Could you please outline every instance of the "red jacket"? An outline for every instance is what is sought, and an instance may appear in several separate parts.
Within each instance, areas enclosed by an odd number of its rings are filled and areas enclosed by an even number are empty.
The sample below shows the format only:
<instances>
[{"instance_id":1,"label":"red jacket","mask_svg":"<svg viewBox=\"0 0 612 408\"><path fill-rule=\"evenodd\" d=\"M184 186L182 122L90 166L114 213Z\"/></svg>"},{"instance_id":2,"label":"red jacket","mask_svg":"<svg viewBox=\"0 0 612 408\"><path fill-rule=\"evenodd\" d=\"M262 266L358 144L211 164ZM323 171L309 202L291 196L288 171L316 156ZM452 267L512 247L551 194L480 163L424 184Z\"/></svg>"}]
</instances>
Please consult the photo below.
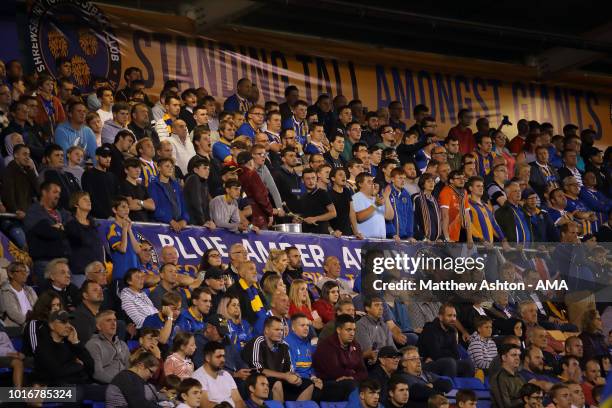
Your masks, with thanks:
<instances>
[{"instance_id":1,"label":"red jacket","mask_svg":"<svg viewBox=\"0 0 612 408\"><path fill-rule=\"evenodd\" d=\"M322 298L320 298L313 303L312 309L317 311L322 320L325 324L330 321L334 320L335 318L334 306L328 301Z\"/></svg>"},{"instance_id":2,"label":"red jacket","mask_svg":"<svg viewBox=\"0 0 612 408\"><path fill-rule=\"evenodd\" d=\"M53 131L60 123L65 121L67 118L60 99L55 96L52 96L52 104L54 111L52 116L49 115L44 107L42 96L38 95L37 98L38 105L37 114L33 119L36 124L42 127L51 126Z\"/></svg>"},{"instance_id":3,"label":"red jacket","mask_svg":"<svg viewBox=\"0 0 612 408\"><path fill-rule=\"evenodd\" d=\"M472 130L468 128L461 130L458 125L449 130L448 135L456 136L459 140L459 148L461 153L464 154L471 153L476 147L476 142Z\"/></svg>"},{"instance_id":4,"label":"red jacket","mask_svg":"<svg viewBox=\"0 0 612 408\"><path fill-rule=\"evenodd\" d=\"M354 341L346 348L341 347L338 336L335 332L323 340L319 343L313 357L313 368L317 376L323 380L335 380L340 377L347 376L352 377L357 381L365 380L368 376L362 355L362 351L358 343Z\"/></svg>"},{"instance_id":5,"label":"red jacket","mask_svg":"<svg viewBox=\"0 0 612 408\"><path fill-rule=\"evenodd\" d=\"M251 220L252 224L262 229L267 228L268 222L268 218L273 215L273 208L269 199L269 191L257 173L247 167L242 166L242 171L239 177L243 192L245 193L250 200L252 211Z\"/></svg>"}]
</instances>

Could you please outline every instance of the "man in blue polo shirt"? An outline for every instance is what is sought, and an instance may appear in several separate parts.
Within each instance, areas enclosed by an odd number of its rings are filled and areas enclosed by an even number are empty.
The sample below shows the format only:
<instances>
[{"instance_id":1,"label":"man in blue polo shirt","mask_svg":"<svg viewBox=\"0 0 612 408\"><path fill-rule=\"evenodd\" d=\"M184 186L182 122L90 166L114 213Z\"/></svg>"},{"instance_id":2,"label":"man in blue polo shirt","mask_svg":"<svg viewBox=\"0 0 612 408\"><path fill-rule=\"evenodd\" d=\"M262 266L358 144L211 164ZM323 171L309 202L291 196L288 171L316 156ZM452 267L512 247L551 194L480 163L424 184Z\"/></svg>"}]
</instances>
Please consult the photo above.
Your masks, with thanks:
<instances>
[{"instance_id":1,"label":"man in blue polo shirt","mask_svg":"<svg viewBox=\"0 0 612 408\"><path fill-rule=\"evenodd\" d=\"M255 105L249 109L247 119L238 129L236 132L236 136L246 135L252 140L254 140L255 136L258 132L261 132L261 128L263 124L265 115L263 107L259 105Z\"/></svg>"},{"instance_id":2,"label":"man in blue polo shirt","mask_svg":"<svg viewBox=\"0 0 612 408\"><path fill-rule=\"evenodd\" d=\"M209 288L198 287L191 293L191 306L188 308L181 311L176 323L182 331L193 333L204 330L206 317L210 312L212 301L212 295Z\"/></svg>"}]
</instances>

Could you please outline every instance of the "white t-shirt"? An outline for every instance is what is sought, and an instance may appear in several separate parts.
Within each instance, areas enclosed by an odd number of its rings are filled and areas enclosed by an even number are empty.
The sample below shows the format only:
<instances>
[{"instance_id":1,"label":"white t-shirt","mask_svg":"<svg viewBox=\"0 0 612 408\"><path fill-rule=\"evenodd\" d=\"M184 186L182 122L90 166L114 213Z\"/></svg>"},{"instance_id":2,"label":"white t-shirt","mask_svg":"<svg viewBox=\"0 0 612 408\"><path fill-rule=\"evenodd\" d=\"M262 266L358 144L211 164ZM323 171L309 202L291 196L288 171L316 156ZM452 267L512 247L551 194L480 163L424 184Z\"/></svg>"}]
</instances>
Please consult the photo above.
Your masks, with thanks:
<instances>
[{"instance_id":1,"label":"white t-shirt","mask_svg":"<svg viewBox=\"0 0 612 408\"><path fill-rule=\"evenodd\" d=\"M29 300L28 299L25 291L23 288L19 291L18 291L13 287L9 284L10 287L16 295L20 305L21 311L22 312L24 316L32 309L32 305L31 305Z\"/></svg>"},{"instance_id":2,"label":"white t-shirt","mask_svg":"<svg viewBox=\"0 0 612 408\"><path fill-rule=\"evenodd\" d=\"M381 206L377 207L373 215L365 221L357 224L359 231L367 238L386 238L386 228L384 215L385 211L384 205ZM362 211L375 204L375 198L366 197L363 193L359 192L352 196L354 211L357 212Z\"/></svg>"},{"instance_id":3,"label":"white t-shirt","mask_svg":"<svg viewBox=\"0 0 612 408\"><path fill-rule=\"evenodd\" d=\"M202 390L208 393L208 400L217 404L226 401L234 407L236 406L231 396L232 390L237 389L236 383L231 375L227 371L221 370L218 374L216 379L213 378L205 372L203 365L193 373L192 378L197 379L202 385Z\"/></svg>"},{"instance_id":4,"label":"white t-shirt","mask_svg":"<svg viewBox=\"0 0 612 408\"><path fill-rule=\"evenodd\" d=\"M105 111L100 108L95 112L99 115L102 122L103 123L107 121L108 120L112 120L113 118L112 111L106 112L108 111Z\"/></svg>"}]
</instances>

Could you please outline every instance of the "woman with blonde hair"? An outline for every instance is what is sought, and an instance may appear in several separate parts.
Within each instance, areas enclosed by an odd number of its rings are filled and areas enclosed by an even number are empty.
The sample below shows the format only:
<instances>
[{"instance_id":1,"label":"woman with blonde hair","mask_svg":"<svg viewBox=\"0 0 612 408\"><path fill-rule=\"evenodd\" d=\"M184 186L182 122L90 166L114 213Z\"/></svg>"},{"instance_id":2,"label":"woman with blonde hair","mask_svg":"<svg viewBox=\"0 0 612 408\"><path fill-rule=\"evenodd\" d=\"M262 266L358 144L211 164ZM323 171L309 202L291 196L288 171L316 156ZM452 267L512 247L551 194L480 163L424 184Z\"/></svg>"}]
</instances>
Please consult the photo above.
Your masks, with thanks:
<instances>
[{"instance_id":1,"label":"woman with blonde hair","mask_svg":"<svg viewBox=\"0 0 612 408\"><path fill-rule=\"evenodd\" d=\"M240 302L238 298L233 296L222 297L216 312L227 320L230 341L232 342L239 352L245 344L254 337L253 328L247 321L241 318Z\"/></svg>"},{"instance_id":2,"label":"woman with blonde hair","mask_svg":"<svg viewBox=\"0 0 612 408\"><path fill-rule=\"evenodd\" d=\"M260 281L260 282L264 296L268 305L270 304L273 296L277 291L287 292L287 289L283 281L281 276L274 272L268 272L265 272Z\"/></svg>"},{"instance_id":3,"label":"woman with blonde hair","mask_svg":"<svg viewBox=\"0 0 612 408\"><path fill-rule=\"evenodd\" d=\"M277 272L281 277L287 268L288 264L288 257L285 251L280 249L271 249L266 263L263 269L264 273L267 272Z\"/></svg>"},{"instance_id":4,"label":"woman with blonde hair","mask_svg":"<svg viewBox=\"0 0 612 408\"><path fill-rule=\"evenodd\" d=\"M292 282L289 292L290 305L289 310L289 316L292 316L297 313L303 313L311 321L315 329L320 330L324 325L322 320L318 313L312 309L306 280L297 279Z\"/></svg>"}]
</instances>

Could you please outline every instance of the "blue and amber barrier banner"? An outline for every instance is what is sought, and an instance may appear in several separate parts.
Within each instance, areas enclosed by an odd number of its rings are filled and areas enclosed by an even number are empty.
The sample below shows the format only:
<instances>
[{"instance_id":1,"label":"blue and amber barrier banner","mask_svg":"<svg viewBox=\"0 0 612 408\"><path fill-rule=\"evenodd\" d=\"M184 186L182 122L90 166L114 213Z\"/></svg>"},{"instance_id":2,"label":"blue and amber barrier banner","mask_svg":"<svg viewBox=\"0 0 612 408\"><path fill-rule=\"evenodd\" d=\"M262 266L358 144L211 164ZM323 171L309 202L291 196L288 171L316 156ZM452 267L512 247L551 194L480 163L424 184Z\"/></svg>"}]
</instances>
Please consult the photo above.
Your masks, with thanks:
<instances>
[{"instance_id":1,"label":"blue and amber barrier banner","mask_svg":"<svg viewBox=\"0 0 612 408\"><path fill-rule=\"evenodd\" d=\"M178 79L182 88L204 87L221 101L233 93L238 79L248 77L260 88L260 102L284 99L284 88L290 84L298 85L302 98L311 103L322 93L361 99L369 111L387 106L390 101L400 100L404 108L404 119L411 125L413 106L426 103L438 122L438 131L444 135L455 122L459 108L472 108L480 116L487 116L493 126L497 126L506 114L515 125L519 117L553 123L558 134L565 123L575 123L580 129L591 128L597 132L597 144L604 148L612 144L611 93L612 78L568 73L557 75L553 81L542 81L534 68L522 66L377 47L366 45L236 27L219 28L205 36L197 35L195 22L189 18L106 5L80 0L36 0L31 2L27 27L19 27L27 41L28 56L38 72L46 71L56 74L56 60L64 58L72 61L75 82L84 90L90 89L96 76L108 77L115 88L122 85L122 71L133 65L142 69L148 90L152 97L157 97L165 79ZM517 134L514 127L506 129L509 138Z\"/></svg>"}]
</instances>

